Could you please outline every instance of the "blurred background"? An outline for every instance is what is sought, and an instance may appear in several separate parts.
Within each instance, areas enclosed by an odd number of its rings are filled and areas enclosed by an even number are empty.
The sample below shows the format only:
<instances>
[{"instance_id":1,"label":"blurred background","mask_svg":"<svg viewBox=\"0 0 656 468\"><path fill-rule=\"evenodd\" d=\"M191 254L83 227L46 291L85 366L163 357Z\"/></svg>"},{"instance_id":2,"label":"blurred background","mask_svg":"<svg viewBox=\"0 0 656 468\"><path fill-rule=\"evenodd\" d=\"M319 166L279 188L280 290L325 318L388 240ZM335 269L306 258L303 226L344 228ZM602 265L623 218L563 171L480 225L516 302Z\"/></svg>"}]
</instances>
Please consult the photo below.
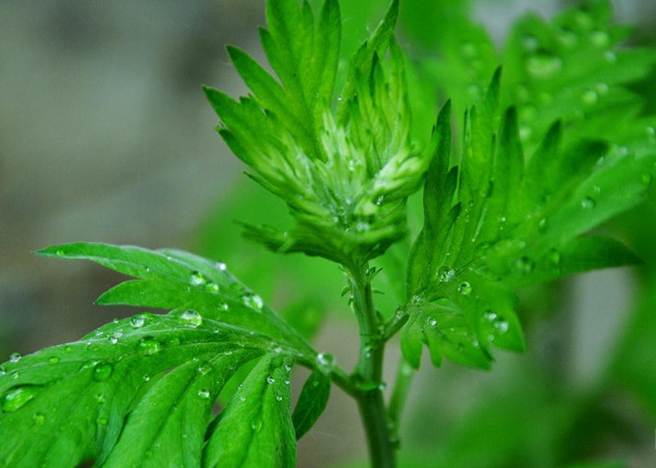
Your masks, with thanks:
<instances>
[{"instance_id":1,"label":"blurred background","mask_svg":"<svg viewBox=\"0 0 656 468\"><path fill-rule=\"evenodd\" d=\"M208 84L235 96L246 92L224 50L227 43L238 45L261 60L256 27L264 24L264 0L143 0L139 1L5 0L0 2L0 363L13 352L26 354L46 346L74 340L115 317L131 315L133 310L93 306L96 297L120 279L116 274L90 264L66 263L35 257L30 253L47 245L81 240L185 249L226 261L233 271L271 303L288 313L302 314L310 331L323 322L315 340L318 349L333 353L345 368L353 367L358 336L345 303L339 296L344 280L336 266L305 257L277 257L241 239L236 221L286 223L286 209L241 175L242 165L231 155L214 130L217 118L206 102L200 85ZM645 258L643 267L587 274L568 281L522 292L521 315L527 331L529 352L522 356L500 353L494 371L486 374L446 364L440 371L425 364L415 381L405 418L404 467L559 467L576 461L625 460L633 467L656 467L656 194L653 189L648 202L607 227ZM365 457L363 436L354 404L336 389L320 423L300 442L298 467L356 466ZM474 16L486 25L500 45L512 19L530 10L548 17L567 3L554 0L482 0L474 4ZM346 54L374 28L387 2L382 0L343 1ZM637 43L655 43L656 3L650 0L616 0L616 19L637 25ZM431 34L413 15L402 13L400 42L405 45ZM656 93L649 84L635 87L646 96L652 112L656 110ZM399 352L396 344L390 345L388 379L392 379ZM406 0L404 13L422 0Z\"/></svg>"}]
</instances>

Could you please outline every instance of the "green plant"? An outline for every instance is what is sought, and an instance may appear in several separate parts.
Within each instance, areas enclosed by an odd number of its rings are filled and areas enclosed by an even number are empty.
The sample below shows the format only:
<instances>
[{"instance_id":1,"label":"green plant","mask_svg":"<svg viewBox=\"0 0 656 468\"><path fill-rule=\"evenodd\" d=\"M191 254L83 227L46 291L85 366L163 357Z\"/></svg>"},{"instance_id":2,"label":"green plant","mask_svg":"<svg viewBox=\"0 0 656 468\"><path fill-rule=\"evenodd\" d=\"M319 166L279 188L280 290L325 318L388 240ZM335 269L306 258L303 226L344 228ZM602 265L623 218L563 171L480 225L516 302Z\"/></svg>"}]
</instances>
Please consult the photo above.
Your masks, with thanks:
<instances>
[{"instance_id":1,"label":"green plant","mask_svg":"<svg viewBox=\"0 0 656 468\"><path fill-rule=\"evenodd\" d=\"M316 16L307 2L268 0L268 30L261 30L261 41L276 78L243 51L229 47L230 58L253 94L237 101L212 88L204 89L221 122L218 131L232 150L251 170L248 176L286 203L294 223L288 230L245 224L245 236L279 253L303 253L339 264L346 278L345 296L358 322L361 339L358 363L352 373L339 367L329 354L315 350L301 331L302 311L284 319L219 263L181 251L80 243L52 246L37 253L44 256L89 260L134 278L108 290L96 303L171 310L166 314L143 313L103 326L77 342L45 349L24 357L13 355L0 372L0 460L3 466L75 466L90 459L102 467L153 466L294 467L297 442L323 413L333 383L354 398L359 407L374 467L395 467L399 425L414 369L419 367L424 344L436 367L445 360L479 369L490 369L494 347L521 352L525 345L513 294L518 288L585 271L636 263L636 256L617 240L587 233L605 221L639 203L652 178L656 156L655 118L640 115L640 99L626 85L646 75L656 58L652 50L620 48L626 29L609 24L609 4L595 3L563 13L548 24L532 16L515 25L502 58L484 32L459 14L439 41L441 56L408 60L394 38L400 2L394 0L377 29L355 53L346 73L340 73L341 18L337 0L325 0ZM403 355L390 401L384 402L382 366L386 344L399 334ZM295 364L311 370L292 413L289 375ZM411 196L423 187L423 227L409 234L405 214L418 204ZM430 138L425 134L429 104L450 97L442 106ZM374 291L386 288L386 307L375 306ZM422 84L439 83L440 97ZM215 417L215 401L225 403Z\"/></svg>"}]
</instances>

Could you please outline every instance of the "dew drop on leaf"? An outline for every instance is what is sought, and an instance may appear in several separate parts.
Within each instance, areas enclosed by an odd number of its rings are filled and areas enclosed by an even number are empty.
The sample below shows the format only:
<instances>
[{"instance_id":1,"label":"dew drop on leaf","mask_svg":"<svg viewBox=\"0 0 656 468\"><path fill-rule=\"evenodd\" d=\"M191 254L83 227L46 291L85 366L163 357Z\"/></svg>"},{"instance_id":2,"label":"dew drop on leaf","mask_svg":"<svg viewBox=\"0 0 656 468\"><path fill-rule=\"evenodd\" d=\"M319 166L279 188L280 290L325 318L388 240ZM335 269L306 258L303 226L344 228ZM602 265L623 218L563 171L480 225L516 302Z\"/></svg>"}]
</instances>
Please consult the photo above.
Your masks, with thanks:
<instances>
[{"instance_id":1,"label":"dew drop on leaf","mask_svg":"<svg viewBox=\"0 0 656 468\"><path fill-rule=\"evenodd\" d=\"M26 385L24 386L14 387L6 392L0 401L0 409L4 412L13 412L19 409L25 405L37 395L40 389L40 386L30 385Z\"/></svg>"},{"instance_id":2,"label":"dew drop on leaf","mask_svg":"<svg viewBox=\"0 0 656 468\"><path fill-rule=\"evenodd\" d=\"M603 48L607 47L610 43L610 35L605 31L597 30L590 33L590 41L595 47L599 48Z\"/></svg>"},{"instance_id":3,"label":"dew drop on leaf","mask_svg":"<svg viewBox=\"0 0 656 468\"><path fill-rule=\"evenodd\" d=\"M201 286L205 285L207 281L204 277L200 272L195 271L190 274L189 283L195 286Z\"/></svg>"},{"instance_id":4,"label":"dew drop on leaf","mask_svg":"<svg viewBox=\"0 0 656 468\"><path fill-rule=\"evenodd\" d=\"M529 57L526 62L526 69L529 74L538 79L542 79L550 77L559 72L562 68L562 62L560 58L548 52L539 52Z\"/></svg>"},{"instance_id":5,"label":"dew drop on leaf","mask_svg":"<svg viewBox=\"0 0 656 468\"><path fill-rule=\"evenodd\" d=\"M527 274L533 271L534 265L533 261L528 257L524 256L522 256L517 260L516 264L518 271L522 274Z\"/></svg>"},{"instance_id":6,"label":"dew drop on leaf","mask_svg":"<svg viewBox=\"0 0 656 468\"><path fill-rule=\"evenodd\" d=\"M271 377L267 377L267 379L266 379L268 384L272 384L275 383L275 379Z\"/></svg>"},{"instance_id":7,"label":"dew drop on leaf","mask_svg":"<svg viewBox=\"0 0 656 468\"><path fill-rule=\"evenodd\" d=\"M6 375L6 371L4 367L0 367L0 377L2 377Z\"/></svg>"},{"instance_id":8,"label":"dew drop on leaf","mask_svg":"<svg viewBox=\"0 0 656 468\"><path fill-rule=\"evenodd\" d=\"M262 421L261 419L257 419L251 422L251 428L254 432L258 432L261 430L262 426Z\"/></svg>"},{"instance_id":9,"label":"dew drop on leaf","mask_svg":"<svg viewBox=\"0 0 656 468\"><path fill-rule=\"evenodd\" d=\"M249 293L242 296L242 300L245 305L253 309L260 310L263 308L263 301L260 296Z\"/></svg>"},{"instance_id":10,"label":"dew drop on leaf","mask_svg":"<svg viewBox=\"0 0 656 468\"><path fill-rule=\"evenodd\" d=\"M428 324L432 327L435 327L437 324L437 320L435 318L431 318L428 320Z\"/></svg>"},{"instance_id":11,"label":"dew drop on leaf","mask_svg":"<svg viewBox=\"0 0 656 468\"><path fill-rule=\"evenodd\" d=\"M203 324L203 319L201 315L196 311L191 309L187 309L180 314L179 318L184 321L186 325L193 328L197 328L199 326Z\"/></svg>"},{"instance_id":12,"label":"dew drop on leaf","mask_svg":"<svg viewBox=\"0 0 656 468\"><path fill-rule=\"evenodd\" d=\"M56 356L52 356L48 359L48 363L51 364L55 364L59 362L60 358Z\"/></svg>"},{"instance_id":13,"label":"dew drop on leaf","mask_svg":"<svg viewBox=\"0 0 656 468\"><path fill-rule=\"evenodd\" d=\"M421 303L422 299L419 295L414 295L411 299L411 303L415 305Z\"/></svg>"},{"instance_id":14,"label":"dew drop on leaf","mask_svg":"<svg viewBox=\"0 0 656 468\"><path fill-rule=\"evenodd\" d=\"M582 102L587 105L592 105L596 104L599 98L599 97L598 93L594 90L590 89L584 92L581 97Z\"/></svg>"},{"instance_id":15,"label":"dew drop on leaf","mask_svg":"<svg viewBox=\"0 0 656 468\"><path fill-rule=\"evenodd\" d=\"M281 402L283 399L283 397L279 395L277 396L276 397L276 401Z\"/></svg>"},{"instance_id":16,"label":"dew drop on leaf","mask_svg":"<svg viewBox=\"0 0 656 468\"><path fill-rule=\"evenodd\" d=\"M594 199L590 197L585 197L581 202L581 204L582 208L588 210L593 209L596 205L596 203Z\"/></svg>"},{"instance_id":17,"label":"dew drop on leaf","mask_svg":"<svg viewBox=\"0 0 656 468\"><path fill-rule=\"evenodd\" d=\"M198 397L202 399L203 400L208 400L210 397L210 392L206 389L199 389L197 393Z\"/></svg>"},{"instance_id":18,"label":"dew drop on leaf","mask_svg":"<svg viewBox=\"0 0 656 468\"><path fill-rule=\"evenodd\" d=\"M142 353L146 355L153 355L160 351L161 347L160 342L155 339L156 338L150 337L143 337L137 344L137 351Z\"/></svg>"},{"instance_id":19,"label":"dew drop on leaf","mask_svg":"<svg viewBox=\"0 0 656 468\"><path fill-rule=\"evenodd\" d=\"M19 353L15 352L11 354L9 360L11 363L15 363L19 362L22 356Z\"/></svg>"},{"instance_id":20,"label":"dew drop on leaf","mask_svg":"<svg viewBox=\"0 0 656 468\"><path fill-rule=\"evenodd\" d=\"M41 413L35 413L32 417L33 420L36 425L43 425L45 421L45 415L44 415Z\"/></svg>"},{"instance_id":21,"label":"dew drop on leaf","mask_svg":"<svg viewBox=\"0 0 656 468\"><path fill-rule=\"evenodd\" d=\"M139 328L143 327L146 323L146 317L143 315L137 315L130 318L130 326L134 328Z\"/></svg>"},{"instance_id":22,"label":"dew drop on leaf","mask_svg":"<svg viewBox=\"0 0 656 468\"><path fill-rule=\"evenodd\" d=\"M98 363L94 366L92 376L94 381L100 382L105 381L110 377L113 371L113 366L108 363Z\"/></svg>"},{"instance_id":23,"label":"dew drop on leaf","mask_svg":"<svg viewBox=\"0 0 656 468\"><path fill-rule=\"evenodd\" d=\"M470 295L472 292L472 287L470 283L465 281L461 283L458 287L458 292L463 295L466 296Z\"/></svg>"},{"instance_id":24,"label":"dew drop on leaf","mask_svg":"<svg viewBox=\"0 0 656 468\"><path fill-rule=\"evenodd\" d=\"M213 282L208 282L205 287L206 292L217 293L220 291L220 288L218 284Z\"/></svg>"},{"instance_id":25,"label":"dew drop on leaf","mask_svg":"<svg viewBox=\"0 0 656 468\"><path fill-rule=\"evenodd\" d=\"M555 248L548 251L547 257L548 261L554 266L559 266L561 261L561 256L560 252L556 249Z\"/></svg>"}]
</instances>

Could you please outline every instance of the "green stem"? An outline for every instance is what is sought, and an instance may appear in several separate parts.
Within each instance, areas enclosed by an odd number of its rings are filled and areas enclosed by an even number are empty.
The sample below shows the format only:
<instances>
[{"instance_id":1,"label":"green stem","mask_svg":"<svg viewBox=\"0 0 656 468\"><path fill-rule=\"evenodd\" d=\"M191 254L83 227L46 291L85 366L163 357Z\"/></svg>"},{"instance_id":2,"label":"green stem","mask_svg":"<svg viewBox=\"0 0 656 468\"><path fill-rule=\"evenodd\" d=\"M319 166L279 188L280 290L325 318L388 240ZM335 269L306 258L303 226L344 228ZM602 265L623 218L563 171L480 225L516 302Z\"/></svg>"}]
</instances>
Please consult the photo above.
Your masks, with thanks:
<instances>
[{"instance_id":1,"label":"green stem","mask_svg":"<svg viewBox=\"0 0 656 468\"><path fill-rule=\"evenodd\" d=\"M398 365L396 379L393 391L388 410L388 416L390 423L392 434L395 440L399 441L398 430L402 414L406 403L414 372L414 370L402 357Z\"/></svg>"},{"instance_id":2,"label":"green stem","mask_svg":"<svg viewBox=\"0 0 656 468\"><path fill-rule=\"evenodd\" d=\"M357 268L350 268L350 282L354 311L358 319L361 337L359 356L354 377L359 389L355 397L357 401L366 434L370 456L373 468L392 468L396 467L395 454L395 445L391 434L381 387L385 340L381 332L381 324L374 308L371 285L367 273L368 265L364 264Z\"/></svg>"}]
</instances>

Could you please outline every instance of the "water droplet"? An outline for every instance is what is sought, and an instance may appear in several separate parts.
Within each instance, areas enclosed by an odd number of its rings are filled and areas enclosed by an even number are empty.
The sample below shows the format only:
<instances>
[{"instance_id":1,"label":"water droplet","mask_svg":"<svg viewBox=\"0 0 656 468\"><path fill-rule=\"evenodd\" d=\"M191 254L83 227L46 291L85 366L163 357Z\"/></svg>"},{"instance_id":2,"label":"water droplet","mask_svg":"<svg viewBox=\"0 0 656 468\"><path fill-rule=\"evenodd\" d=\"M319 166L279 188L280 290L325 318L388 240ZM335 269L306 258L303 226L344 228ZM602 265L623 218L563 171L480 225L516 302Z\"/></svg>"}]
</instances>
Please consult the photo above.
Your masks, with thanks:
<instances>
[{"instance_id":1,"label":"water droplet","mask_svg":"<svg viewBox=\"0 0 656 468\"><path fill-rule=\"evenodd\" d=\"M57 364L59 361L60 360L59 357L55 356L51 356L48 360L48 363L51 364Z\"/></svg>"},{"instance_id":2,"label":"water droplet","mask_svg":"<svg viewBox=\"0 0 656 468\"><path fill-rule=\"evenodd\" d=\"M227 266L225 263L221 262L217 262L216 264L216 268L221 271L225 271L227 270Z\"/></svg>"},{"instance_id":3,"label":"water droplet","mask_svg":"<svg viewBox=\"0 0 656 468\"><path fill-rule=\"evenodd\" d=\"M384 196L382 195L377 198L376 203L377 206L381 206L383 204L384 200Z\"/></svg>"},{"instance_id":4,"label":"water droplet","mask_svg":"<svg viewBox=\"0 0 656 468\"><path fill-rule=\"evenodd\" d=\"M6 371L4 367L0 367L0 377L2 377L6 375Z\"/></svg>"},{"instance_id":5,"label":"water droplet","mask_svg":"<svg viewBox=\"0 0 656 468\"><path fill-rule=\"evenodd\" d=\"M196 311L191 309L187 309L180 314L179 318L185 322L186 326L196 328L203 324L203 319L201 315Z\"/></svg>"},{"instance_id":6,"label":"water droplet","mask_svg":"<svg viewBox=\"0 0 656 468\"><path fill-rule=\"evenodd\" d=\"M476 47L473 43L469 42L464 42L461 46L461 51L463 56L470 58L475 57L478 53Z\"/></svg>"},{"instance_id":7,"label":"water droplet","mask_svg":"<svg viewBox=\"0 0 656 468\"><path fill-rule=\"evenodd\" d=\"M431 318L428 320L428 324L432 327L436 327L437 323L437 320L435 318Z\"/></svg>"},{"instance_id":8,"label":"water droplet","mask_svg":"<svg viewBox=\"0 0 656 468\"><path fill-rule=\"evenodd\" d=\"M207 292L214 293L218 293L220 290L220 288L218 284L213 282L210 282L206 284L205 289Z\"/></svg>"},{"instance_id":9,"label":"water droplet","mask_svg":"<svg viewBox=\"0 0 656 468\"><path fill-rule=\"evenodd\" d=\"M466 296L471 294L472 292L472 287L469 282L466 282L466 281L461 283L458 287L458 292L461 294Z\"/></svg>"},{"instance_id":10,"label":"water droplet","mask_svg":"<svg viewBox=\"0 0 656 468\"><path fill-rule=\"evenodd\" d=\"M205 285L207 281L201 273L197 271L195 271L190 274L189 283L195 286L201 286Z\"/></svg>"},{"instance_id":11,"label":"water droplet","mask_svg":"<svg viewBox=\"0 0 656 468\"><path fill-rule=\"evenodd\" d=\"M161 348L160 342L151 336L144 336L137 344L137 352L143 353L147 356L151 356L154 354L158 353Z\"/></svg>"},{"instance_id":12,"label":"water droplet","mask_svg":"<svg viewBox=\"0 0 656 468\"><path fill-rule=\"evenodd\" d=\"M561 254L558 250L554 248L555 249L550 249L548 253L547 254L547 258L550 263L555 266L559 266L561 261Z\"/></svg>"},{"instance_id":13,"label":"water droplet","mask_svg":"<svg viewBox=\"0 0 656 468\"><path fill-rule=\"evenodd\" d=\"M263 301L261 297L257 295L248 293L243 296L242 300L245 305L253 309L257 310L261 310L263 307Z\"/></svg>"},{"instance_id":14,"label":"water droplet","mask_svg":"<svg viewBox=\"0 0 656 468\"><path fill-rule=\"evenodd\" d=\"M522 274L527 274L533 271L534 265L533 261L528 257L524 256L523 256L518 259L517 258L516 264L518 271Z\"/></svg>"},{"instance_id":15,"label":"water droplet","mask_svg":"<svg viewBox=\"0 0 656 468\"><path fill-rule=\"evenodd\" d=\"M541 52L533 55L526 60L526 69L529 74L538 79L542 79L550 77L559 72L562 68L562 62L560 58L548 52Z\"/></svg>"},{"instance_id":16,"label":"water droplet","mask_svg":"<svg viewBox=\"0 0 656 468\"><path fill-rule=\"evenodd\" d=\"M229 305L226 303L222 303L219 307L220 310L225 312L229 310Z\"/></svg>"},{"instance_id":17,"label":"water droplet","mask_svg":"<svg viewBox=\"0 0 656 468\"><path fill-rule=\"evenodd\" d=\"M245 402L246 400L247 399L243 396L240 396L239 399L241 402Z\"/></svg>"},{"instance_id":18,"label":"water droplet","mask_svg":"<svg viewBox=\"0 0 656 468\"><path fill-rule=\"evenodd\" d=\"M331 354L327 353L319 353L317 356L317 362L320 366L325 367L329 367L333 366L334 362L334 358Z\"/></svg>"},{"instance_id":19,"label":"water droplet","mask_svg":"<svg viewBox=\"0 0 656 468\"><path fill-rule=\"evenodd\" d=\"M502 319L500 319L496 321L495 320L494 327L498 332L499 334L503 334L507 332L509 328L509 326L508 322Z\"/></svg>"},{"instance_id":20,"label":"water droplet","mask_svg":"<svg viewBox=\"0 0 656 468\"><path fill-rule=\"evenodd\" d=\"M595 47L599 48L603 48L607 47L610 43L610 35L605 31L597 30L590 33L590 41Z\"/></svg>"},{"instance_id":21,"label":"water droplet","mask_svg":"<svg viewBox=\"0 0 656 468\"><path fill-rule=\"evenodd\" d=\"M582 94L581 99L584 104L589 105L593 105L597 103L599 97L596 91L589 89L591 90L587 90Z\"/></svg>"},{"instance_id":22,"label":"water droplet","mask_svg":"<svg viewBox=\"0 0 656 468\"><path fill-rule=\"evenodd\" d=\"M9 360L12 363L16 363L20 361L22 357L19 353L15 352L11 354Z\"/></svg>"},{"instance_id":23,"label":"water droplet","mask_svg":"<svg viewBox=\"0 0 656 468\"><path fill-rule=\"evenodd\" d=\"M582 208L588 210L593 209L596 205L596 203L594 199L590 197L584 197L586 198L582 199L581 204Z\"/></svg>"},{"instance_id":24,"label":"water droplet","mask_svg":"<svg viewBox=\"0 0 656 468\"><path fill-rule=\"evenodd\" d=\"M538 229L540 232L544 232L547 230L548 224L547 220L548 219L544 218L540 220L538 224Z\"/></svg>"},{"instance_id":25,"label":"water droplet","mask_svg":"<svg viewBox=\"0 0 656 468\"><path fill-rule=\"evenodd\" d=\"M43 425L45 421L45 415L41 413L34 413L32 417L33 420L36 425Z\"/></svg>"},{"instance_id":26,"label":"water droplet","mask_svg":"<svg viewBox=\"0 0 656 468\"><path fill-rule=\"evenodd\" d=\"M468 87L468 92L473 99L478 99L482 97L483 95L483 91L481 87L475 84L473 84Z\"/></svg>"},{"instance_id":27,"label":"water droplet","mask_svg":"<svg viewBox=\"0 0 656 468\"><path fill-rule=\"evenodd\" d=\"M576 46L578 42L578 37L576 33L570 29L566 28L561 28L558 32L558 39L563 46L567 48L571 48Z\"/></svg>"},{"instance_id":28,"label":"water droplet","mask_svg":"<svg viewBox=\"0 0 656 468\"><path fill-rule=\"evenodd\" d=\"M113 371L113 366L108 363L98 363L94 366L92 376L93 380L99 382L106 381L111 375Z\"/></svg>"},{"instance_id":29,"label":"water droplet","mask_svg":"<svg viewBox=\"0 0 656 468\"><path fill-rule=\"evenodd\" d=\"M525 50L529 52L533 52L537 51L540 47L540 42L535 36L528 34L522 38L522 44Z\"/></svg>"},{"instance_id":30,"label":"water droplet","mask_svg":"<svg viewBox=\"0 0 656 468\"><path fill-rule=\"evenodd\" d=\"M149 375L144 375L142 378L144 382L149 382L151 378Z\"/></svg>"},{"instance_id":31,"label":"water droplet","mask_svg":"<svg viewBox=\"0 0 656 468\"><path fill-rule=\"evenodd\" d=\"M143 315L137 315L130 318L130 326L134 328L139 328L143 327L146 323L146 317Z\"/></svg>"},{"instance_id":32,"label":"water droplet","mask_svg":"<svg viewBox=\"0 0 656 468\"><path fill-rule=\"evenodd\" d=\"M423 301L422 300L421 296L417 295L414 295L411 299L411 303L415 305L419 304Z\"/></svg>"},{"instance_id":33,"label":"water droplet","mask_svg":"<svg viewBox=\"0 0 656 468\"><path fill-rule=\"evenodd\" d=\"M519 134L521 141L525 141L531 138L532 134L532 130L530 126L526 125L521 125L519 129Z\"/></svg>"},{"instance_id":34,"label":"water droplet","mask_svg":"<svg viewBox=\"0 0 656 468\"><path fill-rule=\"evenodd\" d=\"M279 395L277 396L276 397L276 401L281 402L283 399L283 397Z\"/></svg>"},{"instance_id":35,"label":"water droplet","mask_svg":"<svg viewBox=\"0 0 656 468\"><path fill-rule=\"evenodd\" d=\"M0 401L0 409L4 412L13 412L19 409L25 405L37 395L40 389L40 386L30 385L24 385L26 386L21 386L10 389L5 393Z\"/></svg>"},{"instance_id":36,"label":"water droplet","mask_svg":"<svg viewBox=\"0 0 656 468\"><path fill-rule=\"evenodd\" d=\"M206 389L199 389L197 393L198 397L204 400L208 400L210 397L210 392Z\"/></svg>"},{"instance_id":37,"label":"water droplet","mask_svg":"<svg viewBox=\"0 0 656 468\"><path fill-rule=\"evenodd\" d=\"M268 378L267 376L267 380L266 378L268 384L272 384L275 383L275 379L269 376Z\"/></svg>"},{"instance_id":38,"label":"water droplet","mask_svg":"<svg viewBox=\"0 0 656 468\"><path fill-rule=\"evenodd\" d=\"M94 396L94 400L99 404L105 403L106 400L103 394L99 393Z\"/></svg>"},{"instance_id":39,"label":"water droplet","mask_svg":"<svg viewBox=\"0 0 656 468\"><path fill-rule=\"evenodd\" d=\"M371 227L369 223L363 222L358 222L356 226L356 231L359 232L365 232L369 231Z\"/></svg>"},{"instance_id":40,"label":"water droplet","mask_svg":"<svg viewBox=\"0 0 656 468\"><path fill-rule=\"evenodd\" d=\"M212 370L212 366L206 363L202 365L197 368L197 372L201 374L202 375L207 375Z\"/></svg>"},{"instance_id":41,"label":"water droplet","mask_svg":"<svg viewBox=\"0 0 656 468\"><path fill-rule=\"evenodd\" d=\"M450 281L455 277L456 271L452 267L448 266L443 266L438 269L438 273L437 277L439 282L446 283Z\"/></svg>"},{"instance_id":42,"label":"water droplet","mask_svg":"<svg viewBox=\"0 0 656 468\"><path fill-rule=\"evenodd\" d=\"M254 432L258 432L260 431L262 427L262 423L261 419L256 419L251 422L251 428Z\"/></svg>"},{"instance_id":43,"label":"water droplet","mask_svg":"<svg viewBox=\"0 0 656 468\"><path fill-rule=\"evenodd\" d=\"M601 82L595 86L595 89L600 96L604 96L608 94L609 90L609 88L608 84Z\"/></svg>"}]
</instances>

